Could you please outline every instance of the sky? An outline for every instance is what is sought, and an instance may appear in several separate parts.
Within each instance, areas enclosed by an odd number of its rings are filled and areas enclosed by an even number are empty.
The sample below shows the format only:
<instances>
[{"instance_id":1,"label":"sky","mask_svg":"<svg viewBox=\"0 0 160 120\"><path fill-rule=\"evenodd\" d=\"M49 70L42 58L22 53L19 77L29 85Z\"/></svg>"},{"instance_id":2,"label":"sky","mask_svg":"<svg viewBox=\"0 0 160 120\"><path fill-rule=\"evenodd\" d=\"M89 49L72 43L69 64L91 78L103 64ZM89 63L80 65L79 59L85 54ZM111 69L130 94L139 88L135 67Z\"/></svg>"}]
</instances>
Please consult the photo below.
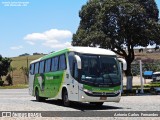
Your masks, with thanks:
<instances>
[{"instance_id":1,"label":"sky","mask_svg":"<svg viewBox=\"0 0 160 120\"><path fill-rule=\"evenodd\" d=\"M28 53L32 55L35 52L48 54L49 53L53 51L56 51L71 46L72 35L76 32L79 25L80 20L79 16L79 12L81 9L82 5L86 4L87 0L0 0L0 54L4 57L15 57L25 53ZM155 0L159 9L160 9L160 0Z\"/></svg>"},{"instance_id":2,"label":"sky","mask_svg":"<svg viewBox=\"0 0 160 120\"><path fill-rule=\"evenodd\" d=\"M33 54L34 52L43 53L50 53L50 52L65 48L70 46L73 33L75 33L78 27L80 21L79 14L80 8L81 10L82 5L86 4L87 0L0 0L0 54L5 57L14 57L19 55L25 53Z\"/></svg>"}]
</instances>

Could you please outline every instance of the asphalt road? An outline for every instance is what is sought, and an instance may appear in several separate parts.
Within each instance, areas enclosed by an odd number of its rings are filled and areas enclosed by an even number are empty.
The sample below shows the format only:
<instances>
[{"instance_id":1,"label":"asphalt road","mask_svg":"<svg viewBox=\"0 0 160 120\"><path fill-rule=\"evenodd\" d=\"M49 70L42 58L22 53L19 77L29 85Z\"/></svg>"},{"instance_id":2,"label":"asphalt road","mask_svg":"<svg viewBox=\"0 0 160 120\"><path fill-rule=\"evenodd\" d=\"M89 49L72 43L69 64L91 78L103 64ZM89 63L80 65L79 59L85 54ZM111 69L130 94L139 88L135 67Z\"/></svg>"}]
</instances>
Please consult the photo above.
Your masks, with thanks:
<instances>
[{"instance_id":1,"label":"asphalt road","mask_svg":"<svg viewBox=\"0 0 160 120\"><path fill-rule=\"evenodd\" d=\"M28 89L1 89L0 92L0 111L85 111L83 112L88 111L160 111L160 95L147 95L131 96L122 96L121 101L118 103L104 103L104 105L102 107L98 108L93 105L91 105L86 103L80 104L82 103L74 103L70 106L72 107L64 107L62 103L60 101L52 100L48 100L45 102L39 102L35 101L35 97L30 96L28 93Z\"/></svg>"}]
</instances>

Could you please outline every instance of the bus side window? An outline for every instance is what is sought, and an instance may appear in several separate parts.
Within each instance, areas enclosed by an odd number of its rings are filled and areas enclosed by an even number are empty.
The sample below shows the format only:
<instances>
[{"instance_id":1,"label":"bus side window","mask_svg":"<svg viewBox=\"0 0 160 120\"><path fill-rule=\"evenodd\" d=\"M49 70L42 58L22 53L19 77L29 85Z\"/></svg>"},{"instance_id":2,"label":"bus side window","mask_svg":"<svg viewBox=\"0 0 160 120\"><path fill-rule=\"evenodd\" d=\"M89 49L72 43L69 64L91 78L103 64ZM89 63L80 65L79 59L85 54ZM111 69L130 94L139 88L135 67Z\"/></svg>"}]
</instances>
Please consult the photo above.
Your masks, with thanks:
<instances>
[{"instance_id":1,"label":"bus side window","mask_svg":"<svg viewBox=\"0 0 160 120\"><path fill-rule=\"evenodd\" d=\"M66 68L66 64L65 55L63 54L64 55L60 55L59 60L59 70L65 70Z\"/></svg>"},{"instance_id":2,"label":"bus side window","mask_svg":"<svg viewBox=\"0 0 160 120\"><path fill-rule=\"evenodd\" d=\"M34 73L34 64L31 64L30 67L30 74L33 75Z\"/></svg>"},{"instance_id":3,"label":"bus side window","mask_svg":"<svg viewBox=\"0 0 160 120\"><path fill-rule=\"evenodd\" d=\"M45 72L50 72L51 68L51 59L47 59L45 63Z\"/></svg>"},{"instance_id":4,"label":"bus side window","mask_svg":"<svg viewBox=\"0 0 160 120\"><path fill-rule=\"evenodd\" d=\"M39 71L39 63L38 61L35 65L35 69L34 74L37 74Z\"/></svg>"},{"instance_id":5,"label":"bus side window","mask_svg":"<svg viewBox=\"0 0 160 120\"><path fill-rule=\"evenodd\" d=\"M73 78L73 73L74 75L73 70L73 65L74 57L74 53L72 52L71 51L68 55L69 63L70 73Z\"/></svg>"},{"instance_id":6,"label":"bus side window","mask_svg":"<svg viewBox=\"0 0 160 120\"><path fill-rule=\"evenodd\" d=\"M51 71L57 71L58 69L58 63L59 57L58 56L53 58L52 59L52 64Z\"/></svg>"},{"instance_id":7,"label":"bus side window","mask_svg":"<svg viewBox=\"0 0 160 120\"><path fill-rule=\"evenodd\" d=\"M42 61L40 62L39 73L44 73L44 61Z\"/></svg>"}]
</instances>

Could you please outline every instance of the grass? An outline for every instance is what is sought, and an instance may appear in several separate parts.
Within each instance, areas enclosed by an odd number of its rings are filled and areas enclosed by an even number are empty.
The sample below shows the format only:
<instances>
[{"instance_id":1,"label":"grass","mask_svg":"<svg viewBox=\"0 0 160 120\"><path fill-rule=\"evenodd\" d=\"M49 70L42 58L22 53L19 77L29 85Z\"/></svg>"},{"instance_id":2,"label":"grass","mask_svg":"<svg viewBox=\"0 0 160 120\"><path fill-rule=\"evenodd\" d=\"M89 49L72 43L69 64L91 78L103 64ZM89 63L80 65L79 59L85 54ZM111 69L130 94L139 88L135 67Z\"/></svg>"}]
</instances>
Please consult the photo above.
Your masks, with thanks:
<instances>
[{"instance_id":1,"label":"grass","mask_svg":"<svg viewBox=\"0 0 160 120\"><path fill-rule=\"evenodd\" d=\"M156 87L160 87L160 84L145 84L143 87L145 88ZM141 86L139 85L134 85L133 88L138 89L136 88L141 88ZM124 87L126 87L125 85Z\"/></svg>"},{"instance_id":2,"label":"grass","mask_svg":"<svg viewBox=\"0 0 160 120\"><path fill-rule=\"evenodd\" d=\"M137 95L136 91L137 92L138 90L138 95L139 94L141 90L141 86L139 85L134 85L133 87L132 85L132 90L126 90L126 86L123 87L123 91L122 96L133 96ZM158 87L160 87L160 82L152 82L148 84L145 84L143 87L144 94L154 94L152 92L154 91L151 91L151 88Z\"/></svg>"},{"instance_id":3,"label":"grass","mask_svg":"<svg viewBox=\"0 0 160 120\"><path fill-rule=\"evenodd\" d=\"M28 84L17 84L15 85L9 86L3 85L5 86L0 86L0 89L21 89L28 88Z\"/></svg>"},{"instance_id":4,"label":"grass","mask_svg":"<svg viewBox=\"0 0 160 120\"><path fill-rule=\"evenodd\" d=\"M15 67L17 70L20 69L23 65L23 67L27 67L28 64L28 67L30 62L43 56L45 55L32 55L30 56L25 56L15 57L11 58L12 60L11 65L13 66L11 67ZM28 59L28 63L27 61Z\"/></svg>"},{"instance_id":5,"label":"grass","mask_svg":"<svg viewBox=\"0 0 160 120\"><path fill-rule=\"evenodd\" d=\"M159 84L160 86L160 82L152 82L149 84Z\"/></svg>"},{"instance_id":6,"label":"grass","mask_svg":"<svg viewBox=\"0 0 160 120\"><path fill-rule=\"evenodd\" d=\"M148 84L146 84L145 83L144 88L153 87L160 87L160 82L152 82ZM140 85L138 86L132 86L135 88L140 87Z\"/></svg>"},{"instance_id":7,"label":"grass","mask_svg":"<svg viewBox=\"0 0 160 120\"><path fill-rule=\"evenodd\" d=\"M149 91L151 87L160 87L160 83L148 83L150 84L145 84L143 87L144 90L148 90L149 88ZM132 86L132 91L140 90L141 89L141 85L136 85ZM123 86L123 89L126 90L126 86Z\"/></svg>"}]
</instances>

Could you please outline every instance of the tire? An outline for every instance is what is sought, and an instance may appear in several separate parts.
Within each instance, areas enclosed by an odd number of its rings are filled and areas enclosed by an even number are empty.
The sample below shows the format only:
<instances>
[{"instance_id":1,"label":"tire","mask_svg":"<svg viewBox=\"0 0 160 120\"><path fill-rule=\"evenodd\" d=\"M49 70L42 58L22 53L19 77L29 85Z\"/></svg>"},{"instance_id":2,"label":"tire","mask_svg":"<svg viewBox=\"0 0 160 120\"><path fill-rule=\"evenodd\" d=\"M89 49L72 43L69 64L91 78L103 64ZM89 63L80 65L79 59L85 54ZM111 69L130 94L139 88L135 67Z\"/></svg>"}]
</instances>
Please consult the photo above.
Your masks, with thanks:
<instances>
[{"instance_id":1,"label":"tire","mask_svg":"<svg viewBox=\"0 0 160 120\"><path fill-rule=\"evenodd\" d=\"M94 104L95 106L100 107L103 105L103 102L92 102L89 104Z\"/></svg>"},{"instance_id":2,"label":"tire","mask_svg":"<svg viewBox=\"0 0 160 120\"><path fill-rule=\"evenodd\" d=\"M68 107L69 105L70 107L70 102L68 98L68 94L67 90L64 90L62 94L62 99L64 106Z\"/></svg>"},{"instance_id":3,"label":"tire","mask_svg":"<svg viewBox=\"0 0 160 120\"><path fill-rule=\"evenodd\" d=\"M39 94L39 90L37 88L35 91L36 101L41 102L45 101L45 98L44 97L40 97Z\"/></svg>"}]
</instances>

